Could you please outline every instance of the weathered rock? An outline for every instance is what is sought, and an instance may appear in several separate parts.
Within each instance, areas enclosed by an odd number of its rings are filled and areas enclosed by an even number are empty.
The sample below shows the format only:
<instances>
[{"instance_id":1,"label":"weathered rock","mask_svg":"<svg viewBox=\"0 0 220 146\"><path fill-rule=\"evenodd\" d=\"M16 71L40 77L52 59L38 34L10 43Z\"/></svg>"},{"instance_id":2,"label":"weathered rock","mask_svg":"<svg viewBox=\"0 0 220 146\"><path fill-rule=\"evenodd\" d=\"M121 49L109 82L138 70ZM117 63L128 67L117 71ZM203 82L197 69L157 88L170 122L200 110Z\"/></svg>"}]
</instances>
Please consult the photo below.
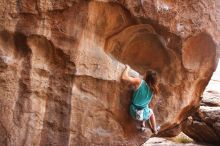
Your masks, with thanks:
<instances>
[{"instance_id":1,"label":"weathered rock","mask_svg":"<svg viewBox=\"0 0 220 146\"><path fill-rule=\"evenodd\" d=\"M197 114L196 114L191 118L188 119L184 124L183 132L187 134L190 137L199 142L215 144L219 144L220 142L219 137L220 139L220 126L219 122L220 112L220 107L211 107L201 106Z\"/></svg>"},{"instance_id":2,"label":"weathered rock","mask_svg":"<svg viewBox=\"0 0 220 146\"><path fill-rule=\"evenodd\" d=\"M195 140L199 142L211 143L220 145L220 94L219 90L220 86L220 81L219 76L220 72L220 68L218 68L216 72L213 75L212 79L209 83L203 95L203 99L202 100L201 105L196 113L186 121L183 125L183 131L189 136Z\"/></svg>"},{"instance_id":3,"label":"weathered rock","mask_svg":"<svg viewBox=\"0 0 220 146\"><path fill-rule=\"evenodd\" d=\"M141 73L148 69L155 69L160 74L160 94L154 100L154 111L158 122L162 127L162 131L169 130L173 125L177 125L190 114L200 101L200 96L208 82L216 65L216 47L219 37L218 19L216 1L164 1L114 0L91 1L83 0L68 0L62 1L46 0L0 0L0 115L0 145L21 146L40 145L69 146L82 145L138 145L145 142L152 134L149 129L145 134L137 131L131 118L128 113L131 91L127 84L122 82L120 78L126 63Z\"/></svg>"}]
</instances>

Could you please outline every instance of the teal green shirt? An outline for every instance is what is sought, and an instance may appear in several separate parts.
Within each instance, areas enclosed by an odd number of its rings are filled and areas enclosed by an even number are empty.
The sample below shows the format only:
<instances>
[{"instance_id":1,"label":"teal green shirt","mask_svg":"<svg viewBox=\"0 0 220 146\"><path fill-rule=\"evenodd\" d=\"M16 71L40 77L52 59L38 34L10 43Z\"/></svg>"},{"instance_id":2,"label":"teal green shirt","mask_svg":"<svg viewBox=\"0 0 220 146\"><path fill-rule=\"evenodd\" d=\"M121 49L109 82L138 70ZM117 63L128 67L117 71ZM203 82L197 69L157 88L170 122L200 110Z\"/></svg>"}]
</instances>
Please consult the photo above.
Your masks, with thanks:
<instances>
[{"instance_id":1,"label":"teal green shirt","mask_svg":"<svg viewBox=\"0 0 220 146\"><path fill-rule=\"evenodd\" d=\"M134 91L132 99L132 103L130 107L130 113L133 118L135 118L135 113L136 109L140 108L143 109L144 109L144 120L148 120L149 118L150 113L150 109L149 109L148 105L150 102L152 98L152 90L151 92L150 88L144 80L142 80L140 85L139 85L138 89L137 89Z\"/></svg>"}]
</instances>

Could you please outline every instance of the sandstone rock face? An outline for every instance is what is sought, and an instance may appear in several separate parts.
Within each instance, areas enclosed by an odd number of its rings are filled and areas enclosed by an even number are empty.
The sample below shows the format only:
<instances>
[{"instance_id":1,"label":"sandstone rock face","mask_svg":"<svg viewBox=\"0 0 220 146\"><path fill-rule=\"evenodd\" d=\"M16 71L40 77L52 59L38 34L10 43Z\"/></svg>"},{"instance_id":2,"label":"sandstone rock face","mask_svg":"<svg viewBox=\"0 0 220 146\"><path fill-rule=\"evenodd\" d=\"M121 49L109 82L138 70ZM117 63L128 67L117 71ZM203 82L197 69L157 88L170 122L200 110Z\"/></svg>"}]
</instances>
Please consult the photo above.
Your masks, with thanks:
<instances>
[{"instance_id":1,"label":"sandstone rock face","mask_svg":"<svg viewBox=\"0 0 220 146\"><path fill-rule=\"evenodd\" d=\"M212 79L209 83L203 95L203 99L202 100L201 105L197 112L191 117L183 124L183 131L189 136L195 140L201 142L217 144L219 145L220 143L220 91L219 93L220 85L220 75L219 77L220 71L220 65L217 70L213 75Z\"/></svg>"},{"instance_id":2,"label":"sandstone rock face","mask_svg":"<svg viewBox=\"0 0 220 146\"><path fill-rule=\"evenodd\" d=\"M95 1L75 0L56 1L52 0L0 0L0 114L0 145L18 146L47 145L59 146L92 145L138 145L145 142L152 134L149 129L145 134L137 131L131 118L128 113L131 95L131 90L127 84L121 81L121 75L124 69L124 64L128 64L142 74L146 69L155 69L160 75L160 94L153 101L153 109L156 115L157 121L162 127L162 134L169 134L169 130L178 125L199 105L200 97L212 74L215 69L218 50L219 30L217 23L219 22L218 0L185 1L167 0L156 1L140 0L99 0Z\"/></svg>"}]
</instances>

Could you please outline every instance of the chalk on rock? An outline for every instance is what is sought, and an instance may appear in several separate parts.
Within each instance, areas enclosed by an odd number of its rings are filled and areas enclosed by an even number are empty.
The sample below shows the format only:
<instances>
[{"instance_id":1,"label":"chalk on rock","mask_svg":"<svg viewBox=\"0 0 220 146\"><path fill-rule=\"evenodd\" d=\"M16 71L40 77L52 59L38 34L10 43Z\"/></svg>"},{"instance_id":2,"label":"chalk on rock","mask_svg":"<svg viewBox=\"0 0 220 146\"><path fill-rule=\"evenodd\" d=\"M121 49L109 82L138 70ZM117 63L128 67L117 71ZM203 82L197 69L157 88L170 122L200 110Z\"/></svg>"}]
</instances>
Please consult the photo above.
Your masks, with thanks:
<instances>
[{"instance_id":1,"label":"chalk on rock","mask_svg":"<svg viewBox=\"0 0 220 146\"><path fill-rule=\"evenodd\" d=\"M128 73L130 76L135 77L140 77L140 74L136 71L132 69L130 69Z\"/></svg>"}]
</instances>

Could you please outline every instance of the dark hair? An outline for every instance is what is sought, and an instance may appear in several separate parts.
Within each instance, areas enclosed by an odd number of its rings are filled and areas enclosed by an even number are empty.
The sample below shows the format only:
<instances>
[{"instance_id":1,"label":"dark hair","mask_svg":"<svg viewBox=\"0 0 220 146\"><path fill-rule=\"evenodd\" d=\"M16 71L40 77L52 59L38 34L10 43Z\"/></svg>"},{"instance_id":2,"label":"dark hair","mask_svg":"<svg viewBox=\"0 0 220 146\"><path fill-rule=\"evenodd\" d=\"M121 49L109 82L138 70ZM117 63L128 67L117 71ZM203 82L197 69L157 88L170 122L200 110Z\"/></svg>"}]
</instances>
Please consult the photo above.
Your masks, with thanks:
<instances>
[{"instance_id":1,"label":"dark hair","mask_svg":"<svg viewBox=\"0 0 220 146\"><path fill-rule=\"evenodd\" d=\"M158 94L158 77L157 72L152 70L148 70L146 73L146 77L145 75L144 79L149 86L154 95Z\"/></svg>"}]
</instances>

